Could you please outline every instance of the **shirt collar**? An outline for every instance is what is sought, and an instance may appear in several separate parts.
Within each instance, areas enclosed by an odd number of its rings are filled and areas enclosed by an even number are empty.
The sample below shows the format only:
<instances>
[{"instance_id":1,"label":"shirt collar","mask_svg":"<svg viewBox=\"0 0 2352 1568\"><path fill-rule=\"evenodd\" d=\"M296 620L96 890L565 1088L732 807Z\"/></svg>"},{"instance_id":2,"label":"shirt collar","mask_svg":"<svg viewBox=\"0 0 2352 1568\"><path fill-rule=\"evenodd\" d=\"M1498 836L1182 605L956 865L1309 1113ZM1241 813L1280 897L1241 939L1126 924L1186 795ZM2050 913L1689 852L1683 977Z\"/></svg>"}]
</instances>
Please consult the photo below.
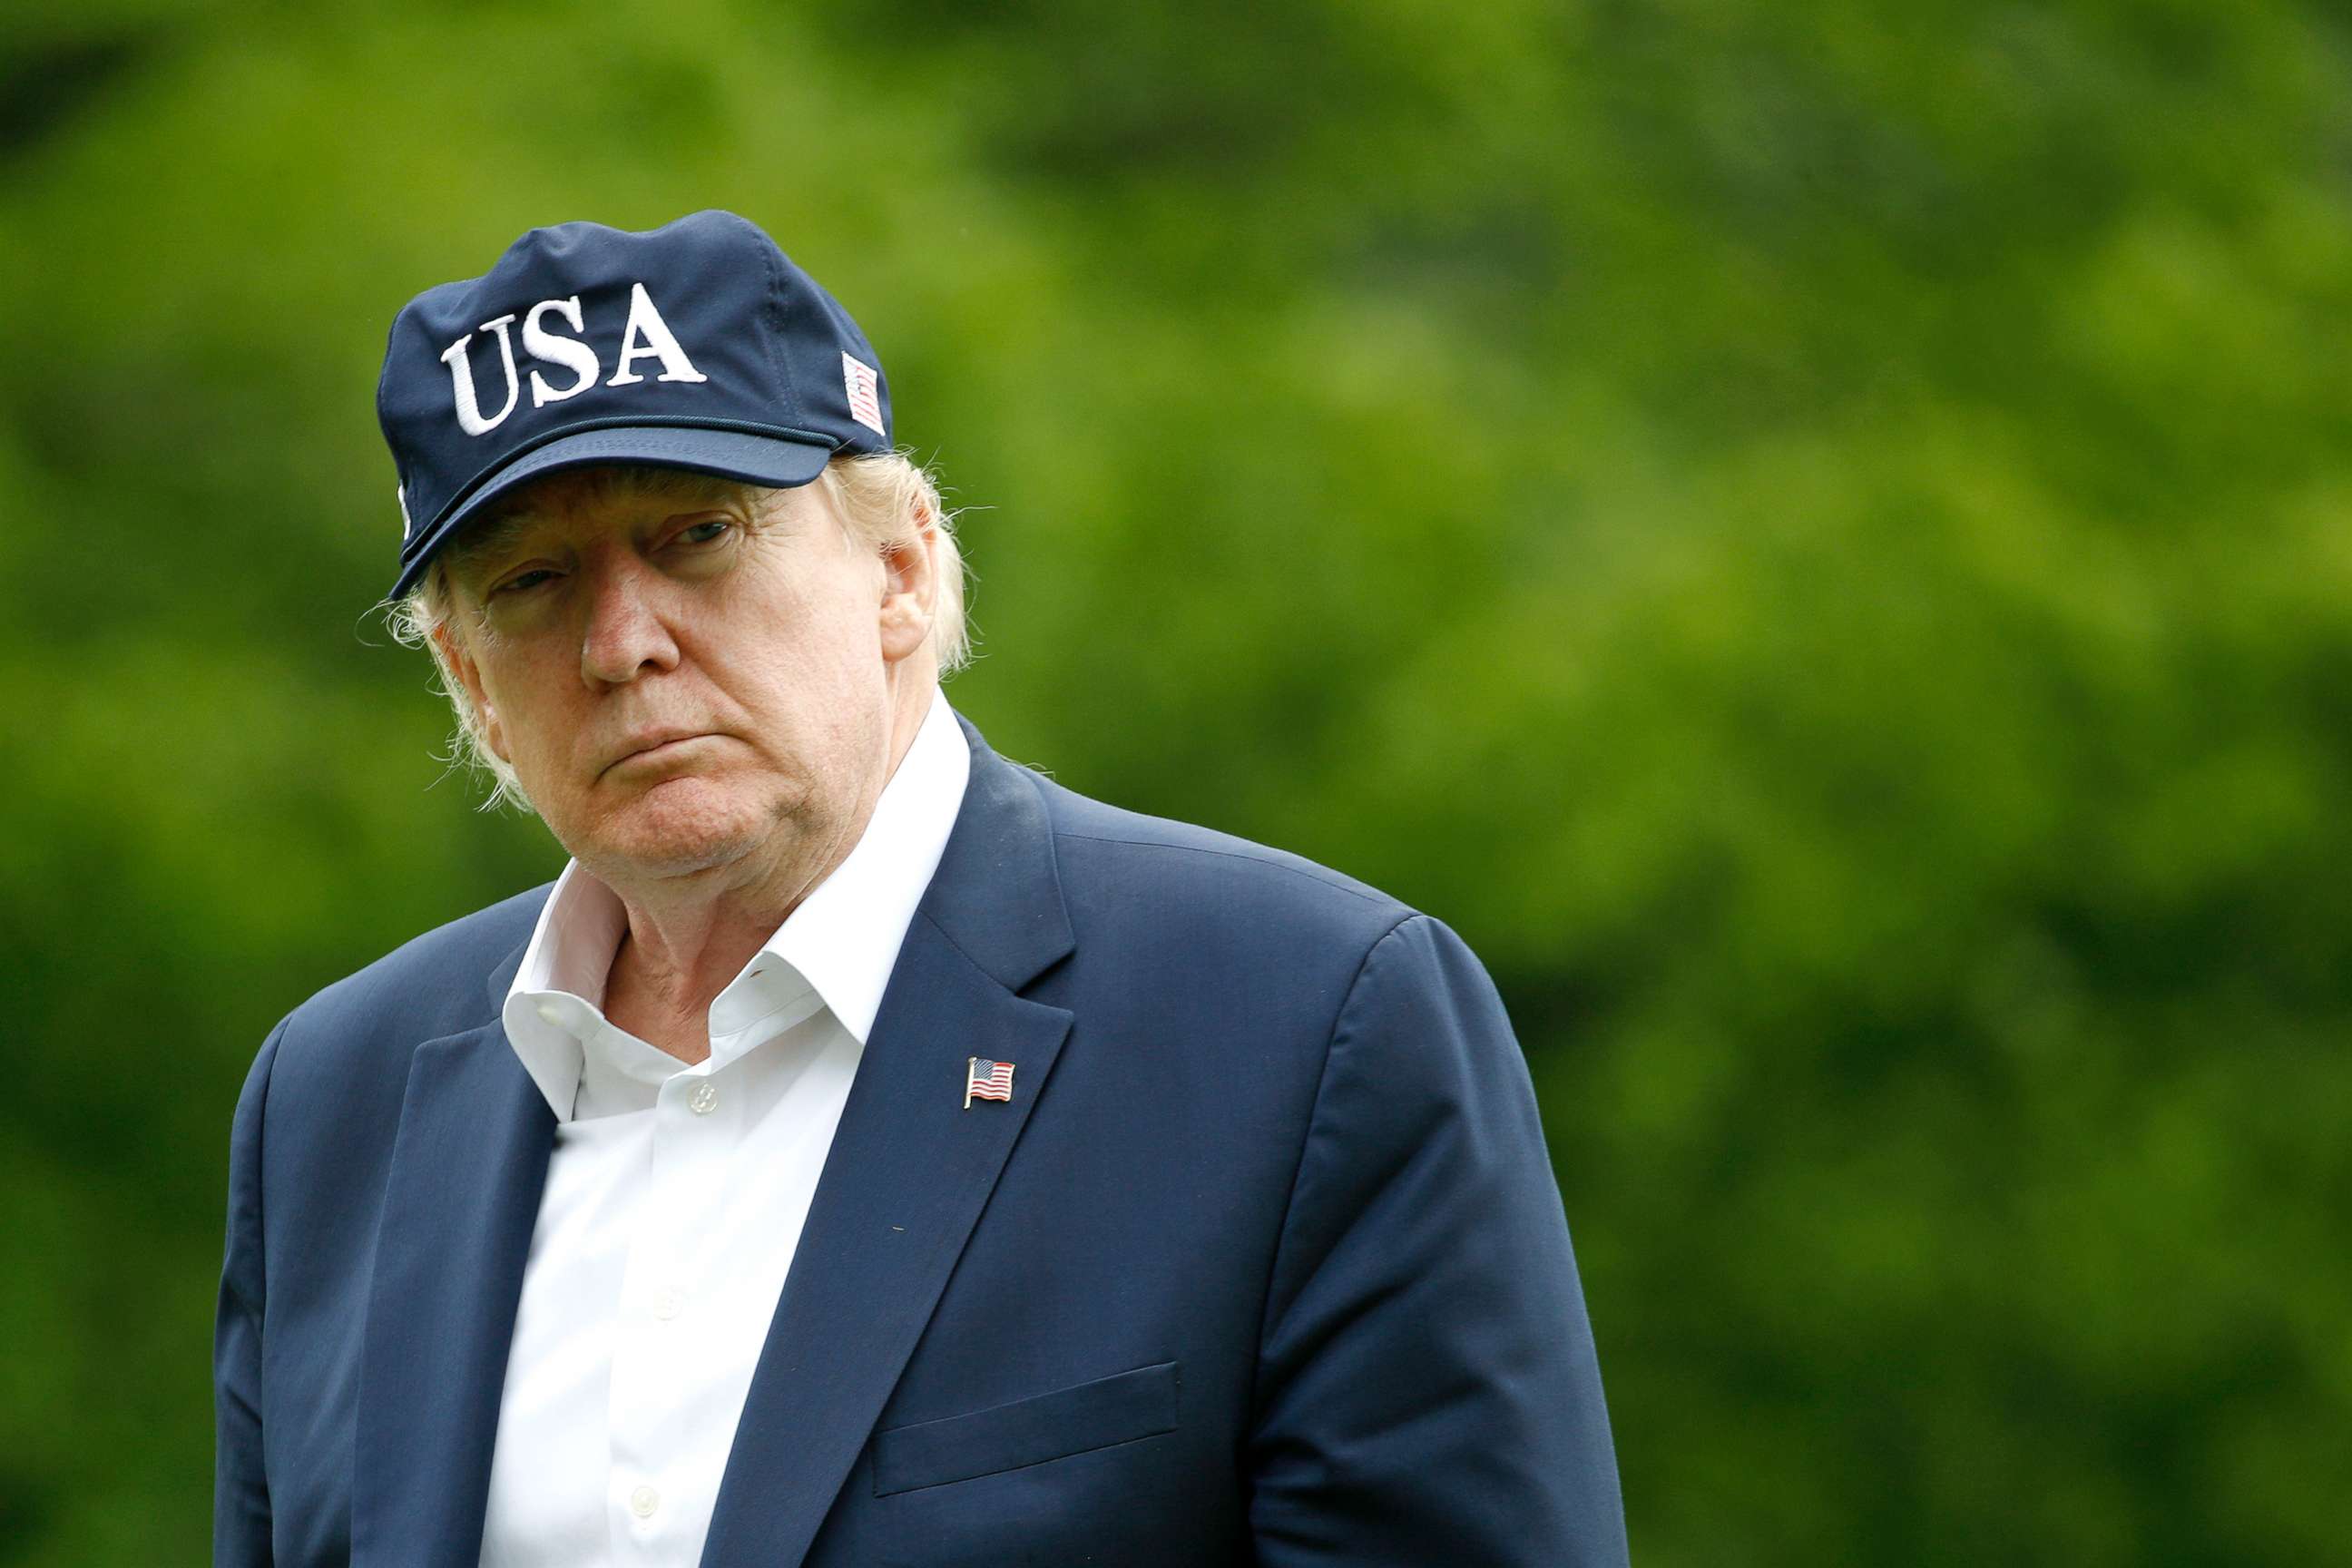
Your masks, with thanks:
<instances>
[{"instance_id":1,"label":"shirt collar","mask_svg":"<svg viewBox=\"0 0 2352 1568\"><path fill-rule=\"evenodd\" d=\"M971 749L942 691L935 687L930 707L847 858L802 900L709 1006L713 1069L780 1030L774 1015L797 1006L803 1017L823 1006L863 1046L870 1031L909 922L936 869L961 805L970 774ZM559 1119L568 1121L594 1097L581 1092L590 1050L598 1053L592 1081L621 1077L656 1082L680 1064L608 1025L601 1009L610 966L627 924L619 897L574 858L565 866L547 900L501 1010L509 1040Z\"/></svg>"}]
</instances>

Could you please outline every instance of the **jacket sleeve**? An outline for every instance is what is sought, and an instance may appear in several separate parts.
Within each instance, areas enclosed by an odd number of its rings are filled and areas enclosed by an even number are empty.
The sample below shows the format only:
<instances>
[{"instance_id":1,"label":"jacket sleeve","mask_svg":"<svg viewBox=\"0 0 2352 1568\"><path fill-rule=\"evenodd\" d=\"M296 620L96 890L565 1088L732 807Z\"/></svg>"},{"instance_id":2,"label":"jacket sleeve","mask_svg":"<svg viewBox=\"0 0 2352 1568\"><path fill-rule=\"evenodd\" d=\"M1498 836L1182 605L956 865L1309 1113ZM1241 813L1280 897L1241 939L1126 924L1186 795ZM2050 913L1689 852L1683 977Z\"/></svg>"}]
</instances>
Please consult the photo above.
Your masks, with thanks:
<instances>
[{"instance_id":1,"label":"jacket sleeve","mask_svg":"<svg viewBox=\"0 0 2352 1568\"><path fill-rule=\"evenodd\" d=\"M267 1568L272 1560L271 1516L263 1451L261 1377L264 1290L262 1204L263 1112L275 1056L287 1025L283 1019L264 1042L244 1083L232 1122L226 1254L216 1312L214 1359L216 1446L214 1536L215 1568Z\"/></svg>"},{"instance_id":2,"label":"jacket sleeve","mask_svg":"<svg viewBox=\"0 0 2352 1568\"><path fill-rule=\"evenodd\" d=\"M1394 927L1370 950L1338 1016L1277 1247L1260 1346L1253 1428L1247 1448L1252 1531L1265 1568L1453 1563L1593 1568L1627 1563L1619 1483L1592 1340L1528 1072L1496 990L1474 954L1444 923L1418 914Z\"/></svg>"}]
</instances>

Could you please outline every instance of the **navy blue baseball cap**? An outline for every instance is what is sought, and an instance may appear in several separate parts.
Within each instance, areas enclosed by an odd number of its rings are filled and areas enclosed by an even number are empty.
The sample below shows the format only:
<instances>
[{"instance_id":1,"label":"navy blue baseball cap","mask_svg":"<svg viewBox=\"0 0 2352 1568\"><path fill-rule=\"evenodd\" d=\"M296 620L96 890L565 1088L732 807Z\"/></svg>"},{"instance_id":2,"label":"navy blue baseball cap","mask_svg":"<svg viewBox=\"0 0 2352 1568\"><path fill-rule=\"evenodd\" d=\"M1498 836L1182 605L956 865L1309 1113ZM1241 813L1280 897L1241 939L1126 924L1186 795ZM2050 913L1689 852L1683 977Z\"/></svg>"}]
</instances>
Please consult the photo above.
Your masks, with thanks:
<instances>
[{"instance_id":1,"label":"navy blue baseball cap","mask_svg":"<svg viewBox=\"0 0 2352 1568\"><path fill-rule=\"evenodd\" d=\"M391 330L378 392L379 418L396 467L404 533L391 603L413 589L436 552L488 504L522 483L554 470L594 464L637 463L686 468L778 489L810 483L836 452L878 453L891 449L890 393L877 358L852 317L758 226L731 213L709 209L641 233L581 221L534 228L515 241L485 276L429 288L400 310Z\"/></svg>"}]
</instances>

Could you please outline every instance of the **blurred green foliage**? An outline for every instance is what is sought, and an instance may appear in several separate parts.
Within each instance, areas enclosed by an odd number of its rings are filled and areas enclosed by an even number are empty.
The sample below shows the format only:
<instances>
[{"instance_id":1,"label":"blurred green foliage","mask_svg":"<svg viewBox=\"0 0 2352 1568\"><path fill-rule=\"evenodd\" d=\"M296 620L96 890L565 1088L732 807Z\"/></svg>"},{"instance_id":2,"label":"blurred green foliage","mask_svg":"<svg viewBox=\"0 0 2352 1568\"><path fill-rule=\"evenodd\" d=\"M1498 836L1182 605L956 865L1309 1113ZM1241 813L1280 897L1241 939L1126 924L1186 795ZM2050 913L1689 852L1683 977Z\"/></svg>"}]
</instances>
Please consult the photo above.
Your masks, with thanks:
<instances>
[{"instance_id":1,"label":"blurred green foliage","mask_svg":"<svg viewBox=\"0 0 2352 1568\"><path fill-rule=\"evenodd\" d=\"M0 836L0 1562L53 1567L200 1562L211 1487L208 1353L230 1105L261 1035L294 1002L422 930L553 875L562 852L436 761L449 724L425 667L365 613L392 575L399 525L371 398L390 316L420 288L483 270L522 228L580 216L637 228L715 205L760 221L859 316L891 370L899 434L940 465L964 513L984 656L951 693L1000 748L1090 794L1299 849L1450 921L1495 971L1537 1074L1604 1363L1637 1560L1653 1568L1748 1564L2294 1563L2339 1554L2352 1451L2351 1067L2352 786L2352 51L2339 7L2250 4L1334 3L418 5L391 10L48 0L12 6L0 72L0 680L7 831Z\"/></svg>"}]
</instances>

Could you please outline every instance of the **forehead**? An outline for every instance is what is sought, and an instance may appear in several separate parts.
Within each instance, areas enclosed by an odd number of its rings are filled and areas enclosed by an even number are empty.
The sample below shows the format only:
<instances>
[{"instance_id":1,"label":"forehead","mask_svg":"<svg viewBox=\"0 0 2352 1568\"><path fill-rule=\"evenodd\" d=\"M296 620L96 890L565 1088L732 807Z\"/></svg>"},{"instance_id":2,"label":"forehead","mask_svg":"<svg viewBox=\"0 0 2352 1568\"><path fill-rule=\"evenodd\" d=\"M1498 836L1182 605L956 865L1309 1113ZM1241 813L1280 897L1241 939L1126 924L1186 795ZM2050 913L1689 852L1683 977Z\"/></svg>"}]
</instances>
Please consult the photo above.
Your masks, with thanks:
<instances>
[{"instance_id":1,"label":"forehead","mask_svg":"<svg viewBox=\"0 0 2352 1568\"><path fill-rule=\"evenodd\" d=\"M512 490L487 510L478 523L490 529L517 519L534 521L568 512L596 510L608 505L648 500L692 503L754 500L762 493L759 488L733 479L688 469L641 465L602 465L562 470L541 476Z\"/></svg>"}]
</instances>

